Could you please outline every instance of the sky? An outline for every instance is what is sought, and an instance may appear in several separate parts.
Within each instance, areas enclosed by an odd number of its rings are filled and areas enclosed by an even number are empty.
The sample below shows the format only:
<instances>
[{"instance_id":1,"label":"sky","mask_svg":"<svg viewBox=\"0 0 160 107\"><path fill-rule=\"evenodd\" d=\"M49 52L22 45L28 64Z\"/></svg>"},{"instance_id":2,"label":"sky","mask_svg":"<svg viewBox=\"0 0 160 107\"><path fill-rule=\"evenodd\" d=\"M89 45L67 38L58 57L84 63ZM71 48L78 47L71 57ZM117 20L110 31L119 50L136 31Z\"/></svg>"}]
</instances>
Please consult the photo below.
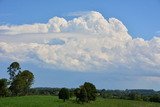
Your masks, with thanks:
<instances>
[{"instance_id":1,"label":"sky","mask_svg":"<svg viewBox=\"0 0 160 107\"><path fill-rule=\"evenodd\" d=\"M134 0L130 1L126 0L86 0L68 0L70 1L62 0L18 0L14 1L8 0L0 0L0 55L1 65L0 78L7 77L6 69L12 61L17 61L21 63L22 68L31 70L35 75L35 82L33 87L77 87L87 81L94 83L99 89L105 88L106 89L133 89L137 88L144 89L152 89L159 90L160 86L160 14L157 13L160 11L160 0Z\"/></svg>"},{"instance_id":2,"label":"sky","mask_svg":"<svg viewBox=\"0 0 160 107\"><path fill-rule=\"evenodd\" d=\"M10 25L17 24L23 24L40 23L38 22L44 23L54 16L65 17L63 18L68 19L73 18L67 14L70 14L68 13L83 11L97 11L101 13L102 13L105 18L115 17L120 20L125 24L129 30L129 33L134 37L142 37L145 39L150 39L154 36L159 32L160 24L160 20L159 22L160 16L159 12L160 8L160 1L158 0L148 0L150 1L142 0L131 0L133 1L123 0L118 1L116 0L86 0L88 1L80 0L71 0L67 1L63 0L26 0L18 0L14 1L8 0L0 0L0 24L12 24Z\"/></svg>"}]
</instances>

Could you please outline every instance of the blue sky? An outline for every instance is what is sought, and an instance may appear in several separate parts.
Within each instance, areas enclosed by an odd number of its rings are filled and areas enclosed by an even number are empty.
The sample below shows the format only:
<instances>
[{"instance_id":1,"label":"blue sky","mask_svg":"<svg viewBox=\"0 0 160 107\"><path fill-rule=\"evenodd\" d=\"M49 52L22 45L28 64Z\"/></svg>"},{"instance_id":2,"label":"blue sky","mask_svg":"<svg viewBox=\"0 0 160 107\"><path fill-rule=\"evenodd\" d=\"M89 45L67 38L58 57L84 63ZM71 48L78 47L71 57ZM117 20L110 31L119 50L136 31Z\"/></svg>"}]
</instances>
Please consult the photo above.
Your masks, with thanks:
<instances>
[{"instance_id":1,"label":"blue sky","mask_svg":"<svg viewBox=\"0 0 160 107\"><path fill-rule=\"evenodd\" d=\"M107 18L114 17L120 20L126 25L128 29L130 34L134 37L142 37L145 39L150 39L154 36L158 34L156 34L160 29L160 13L159 15L160 7L160 1L158 0L134 0L130 1L126 0L118 0L120 1L114 0L86 0L88 1L80 0L68 0L70 1L62 0L18 0L14 1L8 0L0 0L0 24L20 24L40 22L46 22L51 18L54 16L66 17L64 18L70 19L70 16L67 15L71 12L84 11L97 11L103 14L103 16Z\"/></svg>"},{"instance_id":2,"label":"blue sky","mask_svg":"<svg viewBox=\"0 0 160 107\"><path fill-rule=\"evenodd\" d=\"M19 61L21 64L23 69L30 69L36 76L34 87L77 87L81 84L86 81L92 82L99 88L113 89L140 88L154 89L158 90L160 87L160 74L159 70L160 62L160 49L159 51L160 39L159 37L160 33L160 1L158 0L91 0L27 0L0 0L0 55L1 65L0 78L7 77L6 69L12 61ZM92 26L92 23L88 22L93 21L93 28L98 25L101 28L105 25L109 18L117 18L110 20L110 24L108 29L102 29L105 31L100 35L104 36L104 39L102 37L96 36L90 31L86 38L84 31L88 32L85 28L87 26L81 26L74 22L73 18L78 17ZM70 23L71 26L67 27L64 31L60 28L65 25L66 23ZM57 32L49 32L50 29L46 31L46 25ZM101 34L101 30L94 28L90 29ZM108 30L112 33L114 39L108 35ZM78 13L84 14L81 16L74 16ZM65 18L63 19L58 18L52 18L56 16ZM104 18L106 19L101 21L97 17ZM45 25L38 25L33 23L42 23ZM84 70L86 66L92 69ZM63 44L57 44L60 40ZM125 28L125 26L128 30L129 36ZM29 24L29 26L25 26L24 24ZM37 28L43 28L37 31ZM67 21L71 19L71 23ZM105 40L108 41L101 44ZM118 34L116 33L118 27ZM82 65L77 66L78 63ZM96 20L92 20L92 17ZM95 21L99 21L98 24ZM153 36L159 36L156 38ZM136 39L138 37L141 39ZM91 16L91 18L87 16ZM88 17L89 21L87 21Z\"/></svg>"}]
</instances>

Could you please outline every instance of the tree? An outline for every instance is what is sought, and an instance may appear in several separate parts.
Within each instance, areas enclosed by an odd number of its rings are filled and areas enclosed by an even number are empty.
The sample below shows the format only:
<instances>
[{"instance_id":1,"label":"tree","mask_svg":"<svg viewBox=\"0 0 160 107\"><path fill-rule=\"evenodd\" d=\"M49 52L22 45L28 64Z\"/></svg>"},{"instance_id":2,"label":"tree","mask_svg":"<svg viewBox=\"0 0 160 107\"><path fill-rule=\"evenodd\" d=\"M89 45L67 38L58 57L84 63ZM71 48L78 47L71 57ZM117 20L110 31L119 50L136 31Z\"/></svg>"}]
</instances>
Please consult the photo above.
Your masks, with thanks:
<instances>
[{"instance_id":1,"label":"tree","mask_svg":"<svg viewBox=\"0 0 160 107\"><path fill-rule=\"evenodd\" d=\"M69 96L71 99L74 95L74 91L71 89L69 92Z\"/></svg>"},{"instance_id":2,"label":"tree","mask_svg":"<svg viewBox=\"0 0 160 107\"><path fill-rule=\"evenodd\" d=\"M80 88L76 88L74 91L74 95L76 96L76 101L78 102L79 101L80 93Z\"/></svg>"},{"instance_id":3,"label":"tree","mask_svg":"<svg viewBox=\"0 0 160 107\"><path fill-rule=\"evenodd\" d=\"M82 103L90 101L95 101L96 99L96 95L97 93L96 88L92 83L86 82L85 81L84 85L80 86L80 88L76 88L74 91L75 97L76 95L76 100L77 102L81 101Z\"/></svg>"},{"instance_id":4,"label":"tree","mask_svg":"<svg viewBox=\"0 0 160 107\"><path fill-rule=\"evenodd\" d=\"M25 70L22 72L21 72L17 75L15 77L11 83L10 89L13 95L26 95L27 94L29 89L33 83L34 77L33 73L29 72L31 71Z\"/></svg>"},{"instance_id":5,"label":"tree","mask_svg":"<svg viewBox=\"0 0 160 107\"><path fill-rule=\"evenodd\" d=\"M58 93L59 97L59 99L63 99L64 103L66 99L69 99L69 90L67 88L63 88L59 91L59 95Z\"/></svg>"},{"instance_id":6,"label":"tree","mask_svg":"<svg viewBox=\"0 0 160 107\"><path fill-rule=\"evenodd\" d=\"M8 87L7 88L8 84L8 83L7 79L3 79L5 78L1 79L0 80L0 96L3 97L8 96L9 92Z\"/></svg>"},{"instance_id":7,"label":"tree","mask_svg":"<svg viewBox=\"0 0 160 107\"><path fill-rule=\"evenodd\" d=\"M95 101L96 99L96 93L97 93L95 85L91 84L93 83L85 82L84 85L83 85L86 90L87 94L88 101Z\"/></svg>"},{"instance_id":8,"label":"tree","mask_svg":"<svg viewBox=\"0 0 160 107\"><path fill-rule=\"evenodd\" d=\"M25 87L24 88L25 92L28 91L28 90L31 86L33 83L34 77L33 73L27 70L25 70L18 75L18 76L23 79L23 80L25 83Z\"/></svg>"},{"instance_id":9,"label":"tree","mask_svg":"<svg viewBox=\"0 0 160 107\"><path fill-rule=\"evenodd\" d=\"M12 64L8 67L8 71L6 72L8 72L10 76L10 80L12 81L15 77L16 76L16 72L19 71L18 73L19 73L21 68L20 69L20 64L18 62L15 62L11 63Z\"/></svg>"},{"instance_id":10,"label":"tree","mask_svg":"<svg viewBox=\"0 0 160 107\"><path fill-rule=\"evenodd\" d=\"M131 92L131 94L130 92L128 96L130 100L141 100L141 95L137 93L133 92Z\"/></svg>"},{"instance_id":11,"label":"tree","mask_svg":"<svg viewBox=\"0 0 160 107\"><path fill-rule=\"evenodd\" d=\"M85 87L83 86L81 86L79 95L78 98L79 96L79 101L81 101L83 103L88 101L87 97L87 93Z\"/></svg>"},{"instance_id":12,"label":"tree","mask_svg":"<svg viewBox=\"0 0 160 107\"><path fill-rule=\"evenodd\" d=\"M160 95L158 94L154 94L156 95L152 95L149 100L152 102L159 102L160 104Z\"/></svg>"}]
</instances>

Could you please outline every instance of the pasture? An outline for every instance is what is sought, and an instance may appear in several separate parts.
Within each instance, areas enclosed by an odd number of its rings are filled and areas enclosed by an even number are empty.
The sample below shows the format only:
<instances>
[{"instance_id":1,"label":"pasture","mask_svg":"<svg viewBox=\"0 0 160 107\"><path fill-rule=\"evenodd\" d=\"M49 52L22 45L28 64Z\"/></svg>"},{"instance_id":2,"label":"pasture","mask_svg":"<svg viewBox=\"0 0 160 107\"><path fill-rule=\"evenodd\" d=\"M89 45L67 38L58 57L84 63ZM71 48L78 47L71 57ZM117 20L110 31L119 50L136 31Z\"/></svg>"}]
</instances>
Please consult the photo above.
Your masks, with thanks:
<instances>
[{"instance_id":1,"label":"pasture","mask_svg":"<svg viewBox=\"0 0 160 107\"><path fill-rule=\"evenodd\" d=\"M122 100L120 99L107 99L97 98L97 100L93 102L81 104L78 104L76 103L74 98L71 99L65 102L64 102L61 100L56 96L23 96L21 97L16 97L0 98L0 107L160 107L160 103L145 102L141 101Z\"/></svg>"}]
</instances>

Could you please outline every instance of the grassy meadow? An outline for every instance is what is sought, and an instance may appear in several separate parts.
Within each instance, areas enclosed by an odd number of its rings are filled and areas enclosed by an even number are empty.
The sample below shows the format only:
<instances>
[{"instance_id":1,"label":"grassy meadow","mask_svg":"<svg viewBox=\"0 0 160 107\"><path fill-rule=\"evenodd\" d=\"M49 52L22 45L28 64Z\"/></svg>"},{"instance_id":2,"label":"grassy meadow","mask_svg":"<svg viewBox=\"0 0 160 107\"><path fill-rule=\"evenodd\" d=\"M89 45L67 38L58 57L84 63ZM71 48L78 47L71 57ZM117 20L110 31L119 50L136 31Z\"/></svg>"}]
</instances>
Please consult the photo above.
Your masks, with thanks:
<instances>
[{"instance_id":1,"label":"grassy meadow","mask_svg":"<svg viewBox=\"0 0 160 107\"><path fill-rule=\"evenodd\" d=\"M0 98L0 107L160 107L160 103L145 102L141 101L132 101L128 100L112 99L108 99L96 98L98 99L94 102L87 103L81 104L77 104L75 101L75 99L71 99L65 102L61 101L63 100L58 99L58 97L54 96L23 96L21 97L16 97Z\"/></svg>"}]
</instances>

